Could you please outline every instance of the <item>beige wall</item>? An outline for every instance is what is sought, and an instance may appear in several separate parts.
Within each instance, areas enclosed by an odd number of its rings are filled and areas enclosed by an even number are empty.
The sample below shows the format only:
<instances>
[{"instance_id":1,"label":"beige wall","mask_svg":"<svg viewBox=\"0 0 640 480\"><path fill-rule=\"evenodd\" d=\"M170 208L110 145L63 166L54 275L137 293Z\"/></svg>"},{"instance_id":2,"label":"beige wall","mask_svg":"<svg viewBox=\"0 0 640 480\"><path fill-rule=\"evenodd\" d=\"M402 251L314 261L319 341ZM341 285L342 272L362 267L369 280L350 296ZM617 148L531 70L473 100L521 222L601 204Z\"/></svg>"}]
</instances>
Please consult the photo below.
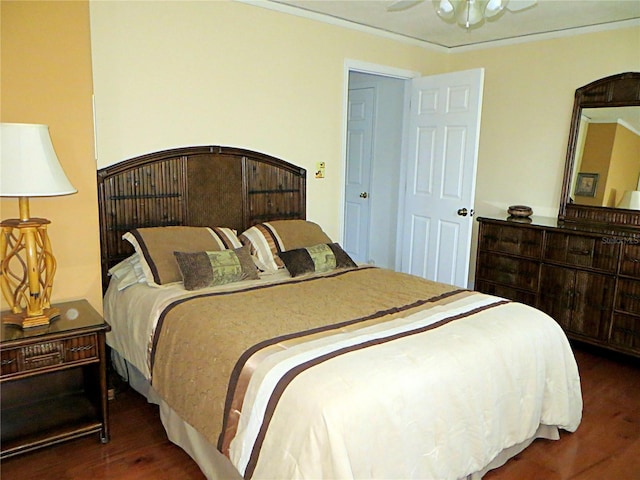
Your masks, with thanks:
<instances>
[{"instance_id":1,"label":"beige wall","mask_svg":"<svg viewBox=\"0 0 640 480\"><path fill-rule=\"evenodd\" d=\"M602 77L627 71L640 71L640 27L619 30L607 31L481 50L452 55L450 69L457 70L483 66L485 70L485 82L476 195L476 210L479 215L503 214L509 204L526 204L532 206L536 214L556 217L558 210L573 102L574 90Z\"/></svg>"},{"instance_id":2,"label":"beige wall","mask_svg":"<svg viewBox=\"0 0 640 480\"><path fill-rule=\"evenodd\" d=\"M443 72L446 68L446 55L395 41L241 3L224 2L97 2L91 4L94 80L97 117L98 165L105 166L133 156L178 146L207 144L242 147L280 157L313 172L317 162L326 162L326 178L321 180L308 176L308 218L321 224L333 238L338 238L342 174L343 98L346 60L350 59L428 73Z\"/></svg>"},{"instance_id":3,"label":"beige wall","mask_svg":"<svg viewBox=\"0 0 640 480\"><path fill-rule=\"evenodd\" d=\"M96 165L94 154L92 110L92 80L88 2L16 2L3 0L0 4L2 54L1 59L1 111L0 118L1 122L40 123L49 125L53 144L61 164L78 193L70 196L33 199L29 202L32 216L51 219L49 234L58 264L52 295L54 302L86 297L97 309L102 310L101 296L96 181ZM0 202L1 218L18 218L18 200L4 197Z\"/></svg>"}]
</instances>

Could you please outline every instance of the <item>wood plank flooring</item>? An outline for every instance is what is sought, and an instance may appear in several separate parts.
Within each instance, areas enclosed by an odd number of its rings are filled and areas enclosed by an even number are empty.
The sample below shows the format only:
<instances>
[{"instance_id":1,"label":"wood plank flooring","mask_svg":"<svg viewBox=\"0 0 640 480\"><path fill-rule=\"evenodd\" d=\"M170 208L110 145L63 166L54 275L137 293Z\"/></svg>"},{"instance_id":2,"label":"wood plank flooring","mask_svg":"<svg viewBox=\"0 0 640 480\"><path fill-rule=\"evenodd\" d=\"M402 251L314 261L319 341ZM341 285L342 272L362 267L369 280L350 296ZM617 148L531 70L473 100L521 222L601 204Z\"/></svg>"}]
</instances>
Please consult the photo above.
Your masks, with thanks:
<instances>
[{"instance_id":1,"label":"wood plank flooring","mask_svg":"<svg viewBox=\"0 0 640 480\"><path fill-rule=\"evenodd\" d=\"M574 434L563 433L558 441L537 440L527 449L502 467L487 474L484 480L640 480L640 360L624 357L614 357L580 347L575 349L582 382L584 407L583 420L578 430ZM78 480L82 479L165 480L200 480L204 478L197 466L183 451L169 442L160 422L157 408L131 390L124 390L110 404L112 441L103 446L96 436L87 437L8 459L0 462L0 475L3 480Z\"/></svg>"}]
</instances>

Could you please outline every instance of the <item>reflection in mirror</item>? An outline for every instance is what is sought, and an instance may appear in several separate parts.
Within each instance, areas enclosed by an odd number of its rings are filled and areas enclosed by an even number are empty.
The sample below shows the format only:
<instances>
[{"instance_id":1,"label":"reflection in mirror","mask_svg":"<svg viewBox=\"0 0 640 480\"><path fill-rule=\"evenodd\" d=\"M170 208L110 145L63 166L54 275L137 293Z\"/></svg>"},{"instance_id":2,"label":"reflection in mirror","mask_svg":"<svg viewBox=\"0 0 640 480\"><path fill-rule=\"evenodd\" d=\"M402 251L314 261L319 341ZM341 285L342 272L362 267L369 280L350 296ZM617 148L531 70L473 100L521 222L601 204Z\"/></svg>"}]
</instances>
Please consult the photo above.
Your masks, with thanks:
<instances>
[{"instance_id":1,"label":"reflection in mirror","mask_svg":"<svg viewBox=\"0 0 640 480\"><path fill-rule=\"evenodd\" d=\"M569 133L569 139L557 221L589 228L607 228L640 231L640 205L638 205L640 173L640 72L624 72L602 78L576 89Z\"/></svg>"},{"instance_id":2,"label":"reflection in mirror","mask_svg":"<svg viewBox=\"0 0 640 480\"><path fill-rule=\"evenodd\" d=\"M576 144L575 159L570 194L570 201L575 204L582 205L620 208L640 210L640 107L636 106L622 107L583 108L580 113L580 121Z\"/></svg>"}]
</instances>

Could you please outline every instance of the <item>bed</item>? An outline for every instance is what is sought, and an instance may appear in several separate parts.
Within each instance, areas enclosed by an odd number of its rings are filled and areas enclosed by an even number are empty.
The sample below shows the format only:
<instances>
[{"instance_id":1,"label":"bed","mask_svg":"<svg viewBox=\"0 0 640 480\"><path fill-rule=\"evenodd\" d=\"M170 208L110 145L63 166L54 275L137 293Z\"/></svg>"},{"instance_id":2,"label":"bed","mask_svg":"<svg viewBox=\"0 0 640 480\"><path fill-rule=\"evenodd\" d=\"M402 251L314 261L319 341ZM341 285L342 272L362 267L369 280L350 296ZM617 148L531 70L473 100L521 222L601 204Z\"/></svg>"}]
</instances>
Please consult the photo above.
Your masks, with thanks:
<instances>
[{"instance_id":1,"label":"bed","mask_svg":"<svg viewBox=\"0 0 640 480\"><path fill-rule=\"evenodd\" d=\"M569 343L555 321L531 307L496 297L366 265L357 265L317 224L306 219L306 170L268 155L239 148L208 146L172 149L127 160L98 171L98 182L105 317L113 329L107 337L117 371L138 391L158 405L167 435L196 461L207 478L374 478L477 479L524 449L536 438L559 439L559 429L574 432L581 420L582 402L578 371Z\"/></svg>"}]
</instances>

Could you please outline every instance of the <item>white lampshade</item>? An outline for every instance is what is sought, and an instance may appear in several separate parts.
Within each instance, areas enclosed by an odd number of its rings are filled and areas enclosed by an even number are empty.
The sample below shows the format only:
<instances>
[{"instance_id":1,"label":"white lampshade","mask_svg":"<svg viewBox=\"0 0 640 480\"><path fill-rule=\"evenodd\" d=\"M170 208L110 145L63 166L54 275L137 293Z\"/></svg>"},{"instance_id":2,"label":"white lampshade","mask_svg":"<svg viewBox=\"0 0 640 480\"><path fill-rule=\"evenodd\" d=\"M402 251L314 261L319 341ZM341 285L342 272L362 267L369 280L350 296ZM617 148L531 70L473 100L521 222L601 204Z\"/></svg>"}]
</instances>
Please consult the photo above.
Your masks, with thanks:
<instances>
[{"instance_id":1,"label":"white lampshade","mask_svg":"<svg viewBox=\"0 0 640 480\"><path fill-rule=\"evenodd\" d=\"M57 158L52 144L47 125L8 123L0 123L0 196L9 197L28 197L65 195L77 192L66 176Z\"/></svg>"},{"instance_id":2,"label":"white lampshade","mask_svg":"<svg viewBox=\"0 0 640 480\"><path fill-rule=\"evenodd\" d=\"M625 192L621 200L617 206L619 208L631 209L636 210L640 210L640 191L626 191Z\"/></svg>"}]
</instances>

